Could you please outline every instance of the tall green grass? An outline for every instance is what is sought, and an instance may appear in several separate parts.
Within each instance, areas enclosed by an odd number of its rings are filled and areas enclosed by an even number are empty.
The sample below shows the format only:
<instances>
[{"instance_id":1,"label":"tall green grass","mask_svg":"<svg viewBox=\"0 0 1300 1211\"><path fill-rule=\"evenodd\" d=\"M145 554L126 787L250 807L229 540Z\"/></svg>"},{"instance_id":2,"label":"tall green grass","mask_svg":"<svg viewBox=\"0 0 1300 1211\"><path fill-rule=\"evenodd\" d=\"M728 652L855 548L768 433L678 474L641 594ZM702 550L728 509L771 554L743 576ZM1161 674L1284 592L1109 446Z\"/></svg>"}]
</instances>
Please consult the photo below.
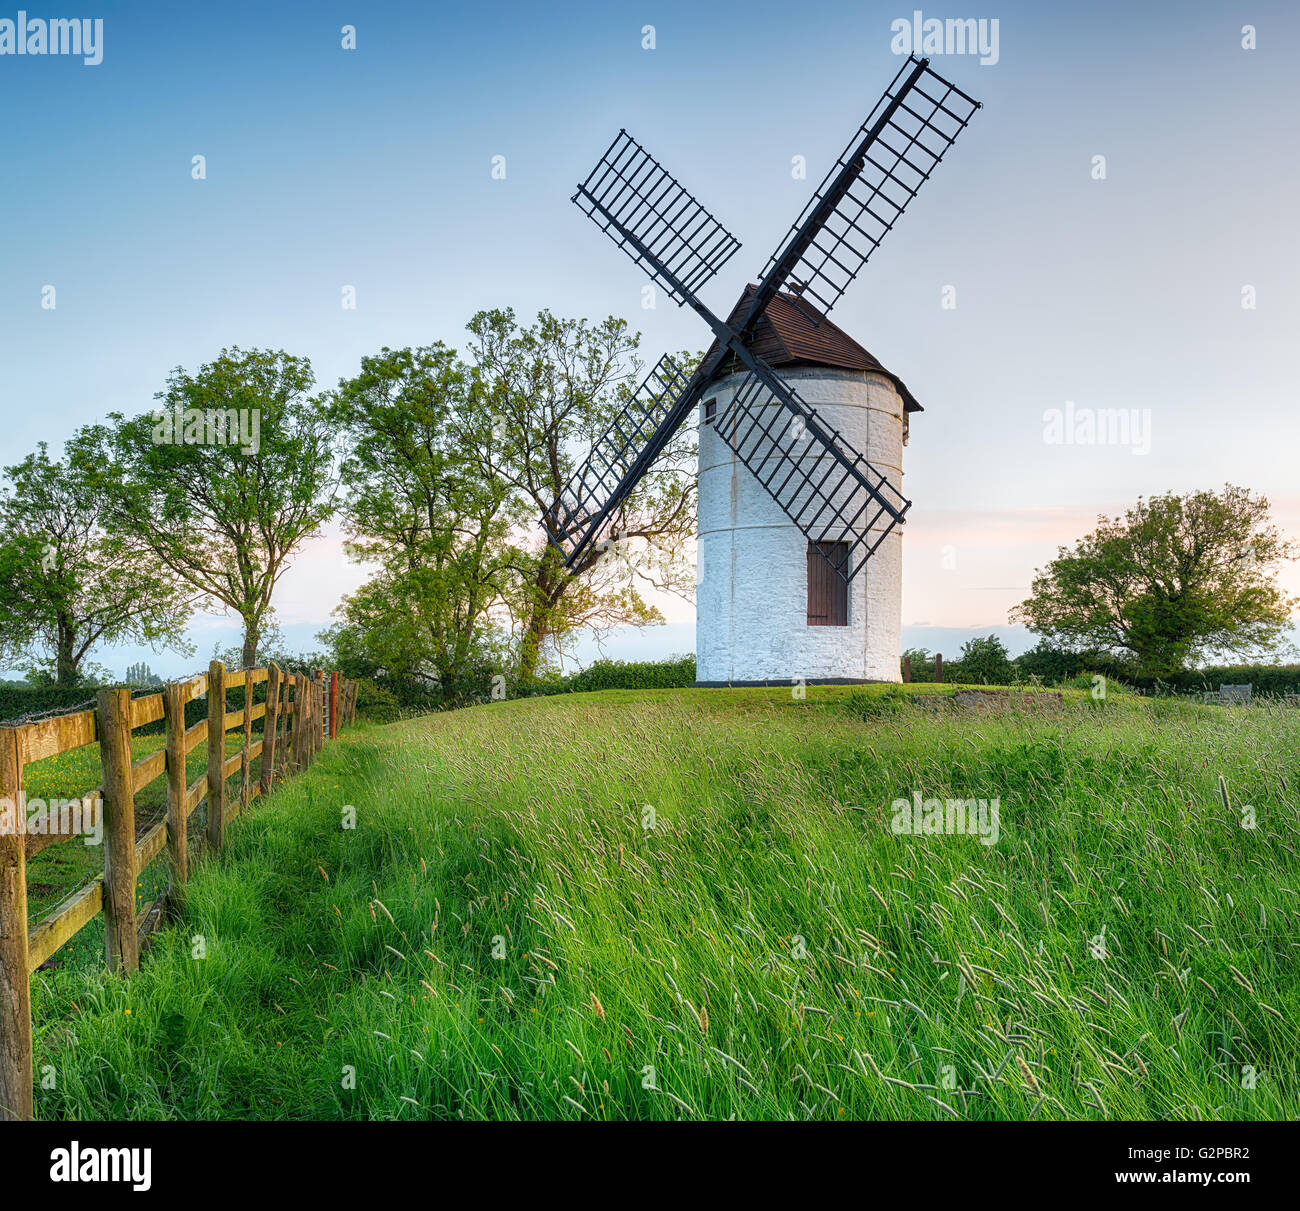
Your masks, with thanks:
<instances>
[{"instance_id":1,"label":"tall green grass","mask_svg":"<svg viewBox=\"0 0 1300 1211\"><path fill-rule=\"evenodd\" d=\"M99 844L88 844L82 836L47 847L26 861L28 922L30 927L103 872L105 855L101 836ZM29 806L33 801L78 798L93 792L102 781L100 747L96 742L31 764L24 769L24 783ZM104 920L101 914L84 927L51 958L53 966L99 964L104 962ZM161 774L135 794L135 817L137 841L166 813L166 777ZM138 912L167 888L171 879L165 852L137 874L136 897ZM207 770L207 741L202 739L186 757L188 785ZM162 735L135 734L130 745L134 762L165 746ZM200 850L206 824L206 803L189 818L189 843L192 854ZM228 758L242 748L243 734L226 735L225 752ZM238 770L226 780L227 794L235 797L241 790ZM261 773L260 756L251 762L250 780L256 783Z\"/></svg>"},{"instance_id":2,"label":"tall green grass","mask_svg":"<svg viewBox=\"0 0 1300 1211\"><path fill-rule=\"evenodd\" d=\"M874 712L863 694L823 687L796 701L787 690L615 692L494 704L354 733L235 825L224 857L201 863L181 918L162 933L142 972L129 981L86 970L42 973L34 983L39 1073L48 1064L54 1088L37 1088L39 1115L93 1118L804 1118L837 1119L1274 1118L1300 1115L1297 1080L1300 713L1079 697L1052 711L983 716L920 710L907 698ZM999 798L1001 839L991 848L968 836L895 836L890 803L912 795Z\"/></svg>"}]
</instances>

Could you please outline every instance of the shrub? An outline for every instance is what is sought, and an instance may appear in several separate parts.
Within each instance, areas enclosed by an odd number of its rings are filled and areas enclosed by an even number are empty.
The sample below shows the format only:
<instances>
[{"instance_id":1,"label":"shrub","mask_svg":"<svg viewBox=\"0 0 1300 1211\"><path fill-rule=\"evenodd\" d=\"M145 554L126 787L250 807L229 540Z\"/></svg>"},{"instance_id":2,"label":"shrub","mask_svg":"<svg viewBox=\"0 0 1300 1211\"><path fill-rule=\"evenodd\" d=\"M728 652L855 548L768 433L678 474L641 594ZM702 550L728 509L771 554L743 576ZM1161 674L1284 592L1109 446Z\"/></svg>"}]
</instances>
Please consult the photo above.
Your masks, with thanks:
<instances>
[{"instance_id":1,"label":"shrub","mask_svg":"<svg viewBox=\"0 0 1300 1211\"><path fill-rule=\"evenodd\" d=\"M1137 677L1115 673L1146 693L1164 693L1191 694L1217 690L1221 684L1252 684L1255 696L1280 696L1300 693L1300 664L1221 665L1181 672L1164 679Z\"/></svg>"},{"instance_id":2,"label":"shrub","mask_svg":"<svg viewBox=\"0 0 1300 1211\"><path fill-rule=\"evenodd\" d=\"M920 648L905 649L901 656L905 659L910 657L910 677L913 682L933 682L935 678L936 664L934 656L928 649Z\"/></svg>"},{"instance_id":3,"label":"shrub","mask_svg":"<svg viewBox=\"0 0 1300 1211\"><path fill-rule=\"evenodd\" d=\"M1104 658L1095 653L1069 651L1055 646L1046 639L1040 639L1036 647L1020 655L1012 662L1024 681L1037 677L1043 685L1060 685L1091 669L1107 663Z\"/></svg>"},{"instance_id":4,"label":"shrub","mask_svg":"<svg viewBox=\"0 0 1300 1211\"><path fill-rule=\"evenodd\" d=\"M696 678L696 661L694 655L671 658L656 662L633 662L598 660L569 679L571 692L581 692L605 689L684 688L693 685Z\"/></svg>"},{"instance_id":5,"label":"shrub","mask_svg":"<svg viewBox=\"0 0 1300 1211\"><path fill-rule=\"evenodd\" d=\"M542 695L615 689L688 688L694 684L696 677L696 660L694 655L686 655L655 662L634 662L600 659L575 674L536 682L526 690L530 695Z\"/></svg>"},{"instance_id":6,"label":"shrub","mask_svg":"<svg viewBox=\"0 0 1300 1211\"><path fill-rule=\"evenodd\" d=\"M391 723L401 718L401 705L396 695L369 679L364 678L357 681L355 710L357 719L378 723Z\"/></svg>"},{"instance_id":7,"label":"shrub","mask_svg":"<svg viewBox=\"0 0 1300 1211\"><path fill-rule=\"evenodd\" d=\"M1133 661L1096 652L1075 652L1058 649L1044 639L1033 649L1017 657L1013 663L1024 680L1036 675L1044 685L1072 685L1087 689L1093 674L1102 674L1109 680L1122 683L1147 695L1185 695L1217 690L1221 684L1252 684L1256 696L1280 696L1300 693L1300 664L1290 663L1212 665L1199 669L1186 670L1161 678L1142 674Z\"/></svg>"},{"instance_id":8,"label":"shrub","mask_svg":"<svg viewBox=\"0 0 1300 1211\"><path fill-rule=\"evenodd\" d=\"M32 684L20 682L0 682L0 720L7 721L17 719L32 714L69 709L95 697L99 687L92 685L62 687L52 684Z\"/></svg>"},{"instance_id":9,"label":"shrub","mask_svg":"<svg viewBox=\"0 0 1300 1211\"><path fill-rule=\"evenodd\" d=\"M1014 679L1015 671L1004 645L995 634L971 639L963 647L961 655L950 670L945 669L945 678L955 682L969 684L1007 685Z\"/></svg>"}]
</instances>

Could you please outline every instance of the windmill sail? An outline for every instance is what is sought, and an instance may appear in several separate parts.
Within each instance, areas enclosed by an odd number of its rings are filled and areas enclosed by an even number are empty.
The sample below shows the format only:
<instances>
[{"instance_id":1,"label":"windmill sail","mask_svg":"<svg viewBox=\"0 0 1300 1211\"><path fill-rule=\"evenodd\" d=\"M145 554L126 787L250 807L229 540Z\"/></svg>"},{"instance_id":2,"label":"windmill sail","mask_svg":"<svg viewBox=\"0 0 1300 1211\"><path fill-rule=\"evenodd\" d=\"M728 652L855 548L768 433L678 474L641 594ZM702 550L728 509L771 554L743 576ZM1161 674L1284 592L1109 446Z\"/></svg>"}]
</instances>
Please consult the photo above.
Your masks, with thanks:
<instances>
[{"instance_id":1,"label":"windmill sail","mask_svg":"<svg viewBox=\"0 0 1300 1211\"><path fill-rule=\"evenodd\" d=\"M748 327L752 326L777 290L786 289L810 303L804 314L813 323L830 312L978 109L980 104L930 69L926 60L908 60L834 165L766 267Z\"/></svg>"},{"instance_id":2,"label":"windmill sail","mask_svg":"<svg viewBox=\"0 0 1300 1211\"><path fill-rule=\"evenodd\" d=\"M740 243L636 141L621 130L572 200L680 304L688 304L709 323L717 347L690 378L669 356L660 361L543 518L550 538L571 568L653 463L725 361L747 373L716 425L724 440L840 577L849 582L911 508L898 489L837 433L750 347L758 323L777 294L787 290L800 312L817 327L859 272L980 105L929 68L928 59L909 58L833 167L767 267L745 310L730 323L720 320L695 294L737 252Z\"/></svg>"},{"instance_id":3,"label":"windmill sail","mask_svg":"<svg viewBox=\"0 0 1300 1211\"><path fill-rule=\"evenodd\" d=\"M575 473L543 520L552 543L563 553L567 565L572 566L612 512L622 503L676 428L664 425L673 413L683 413L694 402L682 403L690 378L671 356L664 354L594 446L583 465Z\"/></svg>"},{"instance_id":4,"label":"windmill sail","mask_svg":"<svg viewBox=\"0 0 1300 1211\"><path fill-rule=\"evenodd\" d=\"M713 428L839 576L849 583L892 530L902 522L911 504L892 483L838 433L826 427L816 412L778 373L756 358L754 367L715 418Z\"/></svg>"},{"instance_id":5,"label":"windmill sail","mask_svg":"<svg viewBox=\"0 0 1300 1211\"><path fill-rule=\"evenodd\" d=\"M735 254L741 244L628 133L622 130L572 198L631 258L663 285L682 306Z\"/></svg>"}]
</instances>

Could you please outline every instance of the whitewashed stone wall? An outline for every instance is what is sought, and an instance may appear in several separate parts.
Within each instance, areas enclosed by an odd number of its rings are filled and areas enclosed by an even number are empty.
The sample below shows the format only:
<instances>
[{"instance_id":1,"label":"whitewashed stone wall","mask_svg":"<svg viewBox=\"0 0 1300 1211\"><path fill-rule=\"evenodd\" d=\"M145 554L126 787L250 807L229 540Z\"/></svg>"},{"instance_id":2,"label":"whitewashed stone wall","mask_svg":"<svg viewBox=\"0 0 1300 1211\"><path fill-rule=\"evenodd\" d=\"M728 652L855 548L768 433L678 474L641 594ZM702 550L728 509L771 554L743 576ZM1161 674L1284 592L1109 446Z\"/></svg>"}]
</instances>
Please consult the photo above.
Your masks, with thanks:
<instances>
[{"instance_id":1,"label":"whitewashed stone wall","mask_svg":"<svg viewBox=\"0 0 1300 1211\"><path fill-rule=\"evenodd\" d=\"M710 425L703 423L701 402L697 579L697 681L704 682L788 681L792 678L900 681L901 526L891 533L850 584L848 627L807 626L807 540ZM902 489L903 401L891 382L881 375L824 368L782 371L828 426L838 431L898 488ZM704 399L717 399L717 414L721 416L742 375L720 379Z\"/></svg>"}]
</instances>

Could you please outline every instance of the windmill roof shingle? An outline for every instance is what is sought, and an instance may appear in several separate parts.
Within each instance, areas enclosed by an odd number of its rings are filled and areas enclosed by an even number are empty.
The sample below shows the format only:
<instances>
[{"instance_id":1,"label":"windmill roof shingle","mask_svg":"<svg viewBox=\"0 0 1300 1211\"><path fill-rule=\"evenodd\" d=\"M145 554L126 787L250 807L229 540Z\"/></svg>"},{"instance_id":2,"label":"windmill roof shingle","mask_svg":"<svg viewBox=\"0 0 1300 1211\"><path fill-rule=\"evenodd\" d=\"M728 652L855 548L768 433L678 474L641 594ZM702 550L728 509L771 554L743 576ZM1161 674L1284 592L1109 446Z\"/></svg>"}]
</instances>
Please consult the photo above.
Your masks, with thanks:
<instances>
[{"instance_id":1,"label":"windmill roof shingle","mask_svg":"<svg viewBox=\"0 0 1300 1211\"><path fill-rule=\"evenodd\" d=\"M878 373L889 379L898 389L907 413L924 410L901 379L883 366L869 351L805 302L796 307L796 296L783 292L776 295L756 325L750 346L754 353L772 367L811 365ZM728 317L728 323L734 325L741 319L757 287L751 283L746 289ZM734 356L724 358L714 370L710 382L738 368ZM719 352L716 340L706 355L706 360ZM803 311L812 312L820 321L815 324Z\"/></svg>"}]
</instances>

